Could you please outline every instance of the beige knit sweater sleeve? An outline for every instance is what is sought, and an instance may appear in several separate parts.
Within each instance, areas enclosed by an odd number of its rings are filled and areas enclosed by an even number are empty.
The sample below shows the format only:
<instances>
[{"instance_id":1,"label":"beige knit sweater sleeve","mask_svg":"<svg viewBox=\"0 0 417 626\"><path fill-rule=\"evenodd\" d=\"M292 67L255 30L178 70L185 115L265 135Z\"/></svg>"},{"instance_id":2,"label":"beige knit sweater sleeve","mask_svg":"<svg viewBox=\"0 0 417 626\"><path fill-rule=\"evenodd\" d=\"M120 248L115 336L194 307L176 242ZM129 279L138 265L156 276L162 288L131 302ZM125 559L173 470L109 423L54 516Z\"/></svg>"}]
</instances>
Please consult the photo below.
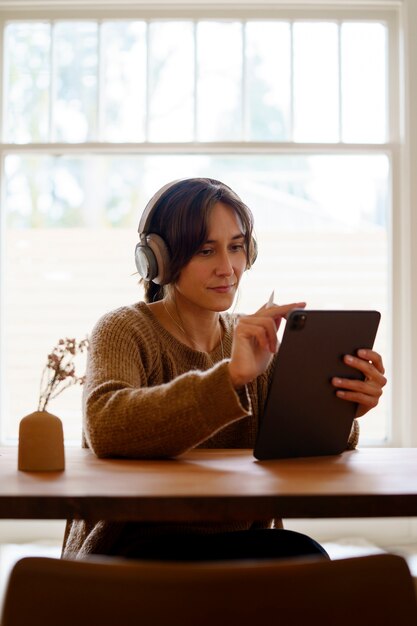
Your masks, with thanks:
<instances>
[{"instance_id":1,"label":"beige knit sweater sleeve","mask_svg":"<svg viewBox=\"0 0 417 626\"><path fill-rule=\"evenodd\" d=\"M86 380L83 397L84 411L84 431L88 445L100 457L118 457L144 458L177 456L205 441L225 426L248 415L250 411L249 399L245 393L236 394L228 374L227 359L213 365L198 362L203 356L174 340L170 341L161 330L157 328L142 304L123 308L106 315L98 322L91 336Z\"/></svg>"}]
</instances>

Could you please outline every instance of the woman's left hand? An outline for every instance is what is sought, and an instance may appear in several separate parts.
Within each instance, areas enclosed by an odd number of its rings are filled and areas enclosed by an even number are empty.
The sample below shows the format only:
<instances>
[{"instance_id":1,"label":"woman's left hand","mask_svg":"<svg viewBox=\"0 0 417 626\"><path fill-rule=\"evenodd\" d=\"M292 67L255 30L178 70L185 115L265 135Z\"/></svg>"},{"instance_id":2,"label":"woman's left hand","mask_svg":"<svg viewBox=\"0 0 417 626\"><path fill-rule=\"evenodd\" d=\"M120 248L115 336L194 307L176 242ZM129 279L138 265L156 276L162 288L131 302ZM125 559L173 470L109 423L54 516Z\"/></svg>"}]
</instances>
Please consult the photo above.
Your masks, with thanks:
<instances>
[{"instance_id":1,"label":"woman's left hand","mask_svg":"<svg viewBox=\"0 0 417 626\"><path fill-rule=\"evenodd\" d=\"M351 367L360 371L365 376L364 380L358 380L336 377L332 379L332 384L339 390L335 393L341 399L358 403L358 407L356 417L362 416L377 405L382 394L383 387L387 384L387 380L384 375L385 371L383 364L382 358L377 352L367 349L359 349L356 356L348 355L344 356L344 362Z\"/></svg>"}]
</instances>

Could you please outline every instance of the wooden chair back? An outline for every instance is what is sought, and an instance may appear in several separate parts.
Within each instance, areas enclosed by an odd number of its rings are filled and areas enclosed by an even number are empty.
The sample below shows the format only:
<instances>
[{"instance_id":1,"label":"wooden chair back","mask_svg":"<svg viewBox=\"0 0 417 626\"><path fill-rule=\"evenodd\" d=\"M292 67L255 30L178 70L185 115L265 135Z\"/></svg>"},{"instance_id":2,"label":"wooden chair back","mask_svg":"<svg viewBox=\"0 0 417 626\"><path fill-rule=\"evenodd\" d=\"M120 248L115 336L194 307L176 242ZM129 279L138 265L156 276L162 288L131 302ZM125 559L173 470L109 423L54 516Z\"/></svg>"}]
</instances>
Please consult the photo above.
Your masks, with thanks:
<instances>
[{"instance_id":1,"label":"wooden chair back","mask_svg":"<svg viewBox=\"0 0 417 626\"><path fill-rule=\"evenodd\" d=\"M404 558L387 554L337 560L248 561L191 563L150 562L113 559L64 560L41 557L29 557L18 561L11 573L5 599L2 626L210 626L252 626L269 623L275 626L319 625L324 626L409 626L417 624L417 605L413 581Z\"/></svg>"}]
</instances>

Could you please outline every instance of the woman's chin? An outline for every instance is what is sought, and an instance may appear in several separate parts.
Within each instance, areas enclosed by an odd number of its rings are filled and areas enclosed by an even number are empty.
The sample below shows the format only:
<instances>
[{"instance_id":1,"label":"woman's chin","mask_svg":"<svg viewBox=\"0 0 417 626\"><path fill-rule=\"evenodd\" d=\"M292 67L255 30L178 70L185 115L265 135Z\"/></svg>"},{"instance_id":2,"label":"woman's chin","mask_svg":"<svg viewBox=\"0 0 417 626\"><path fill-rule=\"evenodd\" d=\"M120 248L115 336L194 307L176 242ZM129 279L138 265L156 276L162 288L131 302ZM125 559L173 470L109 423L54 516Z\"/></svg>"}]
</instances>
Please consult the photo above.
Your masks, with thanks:
<instances>
[{"instance_id":1,"label":"woman's chin","mask_svg":"<svg viewBox=\"0 0 417 626\"><path fill-rule=\"evenodd\" d=\"M214 299L213 306L213 310L220 312L226 311L231 308L235 300L236 292L229 292L222 294L215 294L218 296Z\"/></svg>"}]
</instances>

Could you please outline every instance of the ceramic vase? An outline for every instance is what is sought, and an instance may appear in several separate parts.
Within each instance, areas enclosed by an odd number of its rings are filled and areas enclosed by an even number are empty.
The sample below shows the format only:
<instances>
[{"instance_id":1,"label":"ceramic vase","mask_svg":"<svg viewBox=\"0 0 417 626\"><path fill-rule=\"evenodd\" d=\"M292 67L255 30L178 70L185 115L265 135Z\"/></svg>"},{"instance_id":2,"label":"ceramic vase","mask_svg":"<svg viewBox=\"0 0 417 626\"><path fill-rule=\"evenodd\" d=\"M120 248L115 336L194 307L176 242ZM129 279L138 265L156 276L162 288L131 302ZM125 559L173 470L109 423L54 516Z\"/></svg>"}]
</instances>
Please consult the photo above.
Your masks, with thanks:
<instances>
[{"instance_id":1,"label":"ceramic vase","mask_svg":"<svg viewBox=\"0 0 417 626\"><path fill-rule=\"evenodd\" d=\"M63 431L62 422L57 416L53 415L46 411L36 411L24 417L20 422L19 431L18 460L18 469L24 471L61 471L65 469L65 461Z\"/></svg>"}]
</instances>

